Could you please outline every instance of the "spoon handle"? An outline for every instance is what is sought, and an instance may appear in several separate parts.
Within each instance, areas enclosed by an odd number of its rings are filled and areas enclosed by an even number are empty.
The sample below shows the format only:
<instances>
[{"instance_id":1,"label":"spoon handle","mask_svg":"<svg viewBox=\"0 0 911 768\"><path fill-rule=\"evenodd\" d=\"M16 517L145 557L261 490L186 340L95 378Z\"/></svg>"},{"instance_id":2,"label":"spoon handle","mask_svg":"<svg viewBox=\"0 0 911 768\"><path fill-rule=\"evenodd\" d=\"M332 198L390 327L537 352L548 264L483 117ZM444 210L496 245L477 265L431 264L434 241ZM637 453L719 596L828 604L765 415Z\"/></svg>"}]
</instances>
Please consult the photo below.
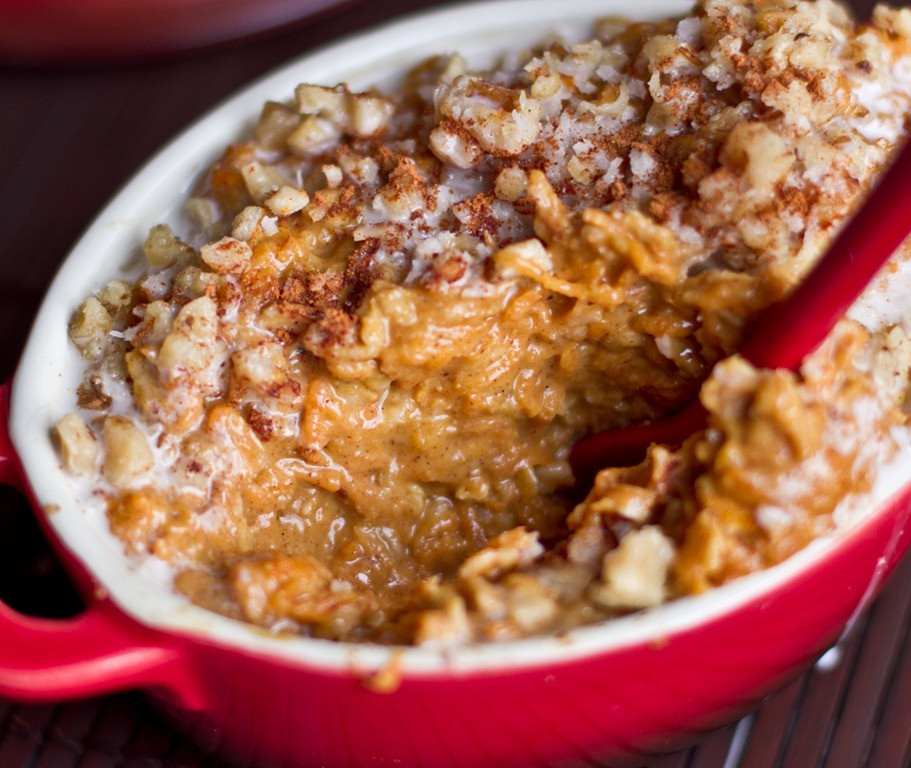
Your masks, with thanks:
<instances>
[{"instance_id":1,"label":"spoon handle","mask_svg":"<svg viewBox=\"0 0 911 768\"><path fill-rule=\"evenodd\" d=\"M739 352L756 367L797 369L804 357L817 348L887 260L911 232L911 142L907 142L855 215L843 228L825 254L801 283L780 303L770 306L762 315L745 345Z\"/></svg>"},{"instance_id":2,"label":"spoon handle","mask_svg":"<svg viewBox=\"0 0 911 768\"><path fill-rule=\"evenodd\" d=\"M855 215L843 228L825 254L798 287L783 301L768 308L757 323L747 342L739 352L756 367L797 369L805 356L816 349L911 231L911 142L907 142ZM654 442L673 445L681 443L688 435L704 426L706 413L697 399L676 415L649 423L632 425L590 435L577 441L570 451L569 460L577 479L576 489L586 489L600 467L629 465L642 459L648 446Z\"/></svg>"}]
</instances>

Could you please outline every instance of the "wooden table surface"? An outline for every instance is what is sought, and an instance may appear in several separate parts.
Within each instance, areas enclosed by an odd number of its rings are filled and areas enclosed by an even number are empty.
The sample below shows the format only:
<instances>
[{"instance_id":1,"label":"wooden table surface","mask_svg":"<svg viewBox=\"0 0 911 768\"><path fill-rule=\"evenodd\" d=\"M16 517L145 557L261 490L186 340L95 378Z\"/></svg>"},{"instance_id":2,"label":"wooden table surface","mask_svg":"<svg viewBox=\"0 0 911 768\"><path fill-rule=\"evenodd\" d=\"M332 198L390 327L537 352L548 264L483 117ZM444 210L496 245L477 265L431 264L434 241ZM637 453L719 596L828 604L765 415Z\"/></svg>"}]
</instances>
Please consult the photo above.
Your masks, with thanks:
<instances>
[{"instance_id":1,"label":"wooden table surface","mask_svg":"<svg viewBox=\"0 0 911 768\"><path fill-rule=\"evenodd\" d=\"M0 383L12 375L34 314L57 267L90 220L142 162L185 125L251 79L316 46L429 4L406 0L371 2L360 0L270 36L156 61L70 67L0 67L0 342ZM754 714L726 729L708 735L695 748L657 760L650 768L906 768L911 764L911 559L906 559L884 592L847 638L818 665L763 704ZM125 694L60 705L23 705L0 700L0 768L216 767L222 765L167 726L139 694ZM0 596L20 609L42 615L67 615L80 605L40 537L25 502L9 489L0 488ZM870 5L861 0L856 5L861 12Z\"/></svg>"}]
</instances>

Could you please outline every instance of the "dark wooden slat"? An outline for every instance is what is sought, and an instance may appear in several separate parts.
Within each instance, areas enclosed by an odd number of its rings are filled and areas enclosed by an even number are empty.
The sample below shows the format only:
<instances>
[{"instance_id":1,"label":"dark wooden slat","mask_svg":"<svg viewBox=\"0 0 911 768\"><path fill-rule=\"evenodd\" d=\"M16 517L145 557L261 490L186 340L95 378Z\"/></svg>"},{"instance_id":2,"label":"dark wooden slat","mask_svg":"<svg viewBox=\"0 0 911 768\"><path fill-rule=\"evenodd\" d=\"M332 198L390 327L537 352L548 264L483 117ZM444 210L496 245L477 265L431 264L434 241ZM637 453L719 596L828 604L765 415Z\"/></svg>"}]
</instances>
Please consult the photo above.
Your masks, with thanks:
<instances>
[{"instance_id":1,"label":"dark wooden slat","mask_svg":"<svg viewBox=\"0 0 911 768\"><path fill-rule=\"evenodd\" d=\"M105 699L100 713L86 739L86 753L77 768L112 768L121 765L125 748L138 728L141 709L137 704L136 694L111 696Z\"/></svg>"},{"instance_id":2,"label":"dark wooden slat","mask_svg":"<svg viewBox=\"0 0 911 768\"><path fill-rule=\"evenodd\" d=\"M905 589L902 578L891 581L871 612L864 640L862 655L858 659L826 763L826 768L854 768L865 764L868 751L872 742L884 692L896 663L902 637L902 630L911 618L911 589ZM906 575L903 568L899 576Z\"/></svg>"},{"instance_id":3,"label":"dark wooden slat","mask_svg":"<svg viewBox=\"0 0 911 768\"><path fill-rule=\"evenodd\" d=\"M659 757L649 763L649 768L687 768L694 750L684 750L665 756Z\"/></svg>"},{"instance_id":4,"label":"dark wooden slat","mask_svg":"<svg viewBox=\"0 0 911 768\"><path fill-rule=\"evenodd\" d=\"M21 705L15 707L8 718L0 743L0 765L4 768L30 768L35 751L45 740L48 727L54 718L57 709L57 705Z\"/></svg>"},{"instance_id":5,"label":"dark wooden slat","mask_svg":"<svg viewBox=\"0 0 911 768\"><path fill-rule=\"evenodd\" d=\"M0 699L0 735L6 732L7 724L7 720L11 715L15 706L12 702L5 699Z\"/></svg>"},{"instance_id":6,"label":"dark wooden slat","mask_svg":"<svg viewBox=\"0 0 911 768\"><path fill-rule=\"evenodd\" d=\"M163 760L164 768L201 768L210 756L200 749L185 739L182 739L177 741L170 752ZM218 765L218 761L210 760L209 765L213 768Z\"/></svg>"},{"instance_id":7,"label":"dark wooden slat","mask_svg":"<svg viewBox=\"0 0 911 768\"><path fill-rule=\"evenodd\" d=\"M708 734L694 749L692 756L688 764L688 768L721 768L725 765L727 757L731 749L731 744L737 726L730 726Z\"/></svg>"},{"instance_id":8,"label":"dark wooden slat","mask_svg":"<svg viewBox=\"0 0 911 768\"><path fill-rule=\"evenodd\" d=\"M876 722L880 709L880 698L896 659L895 654L897 642L894 633L886 631L891 628L887 627L875 633L868 631L869 642L865 644L864 652L853 675L844 708L839 719L839 726L835 732L826 762L826 768L854 768L865 764L868 751L875 735ZM890 601L879 605L878 609L890 605Z\"/></svg>"},{"instance_id":9,"label":"dark wooden slat","mask_svg":"<svg viewBox=\"0 0 911 768\"><path fill-rule=\"evenodd\" d=\"M137 706L141 707L138 727L130 741L124 748L125 757L122 768L161 768L164 764L164 759L172 747L175 740L175 733L146 702L139 702Z\"/></svg>"},{"instance_id":10,"label":"dark wooden slat","mask_svg":"<svg viewBox=\"0 0 911 768\"><path fill-rule=\"evenodd\" d=\"M911 621L905 625L904 636L904 645L899 663L892 679L880 722L875 737L870 757L867 764L869 768L907 768L911 763ZM911 579L903 581L903 588L911 593Z\"/></svg>"},{"instance_id":11,"label":"dark wooden slat","mask_svg":"<svg viewBox=\"0 0 911 768\"><path fill-rule=\"evenodd\" d=\"M102 699L91 699L75 705L61 706L55 720L51 725L46 739L37 751L34 768L72 768L77 765L85 752L84 741L97 719L102 707Z\"/></svg>"},{"instance_id":12,"label":"dark wooden slat","mask_svg":"<svg viewBox=\"0 0 911 768\"><path fill-rule=\"evenodd\" d=\"M778 764L782 745L786 742L793 723L794 709L799 706L806 683L806 675L790 684L784 689L766 700L763 705L755 714L753 724L742 759L738 768L774 768Z\"/></svg>"},{"instance_id":13,"label":"dark wooden slat","mask_svg":"<svg viewBox=\"0 0 911 768\"><path fill-rule=\"evenodd\" d=\"M831 655L826 657L805 675L805 689L787 742L782 745L781 768L812 768L821 765L825 757L834 723L843 701L845 690L849 684L856 660L859 655L865 620L856 624L851 633L840 641L835 649L830 650L829 654L838 654L837 661Z\"/></svg>"}]
</instances>

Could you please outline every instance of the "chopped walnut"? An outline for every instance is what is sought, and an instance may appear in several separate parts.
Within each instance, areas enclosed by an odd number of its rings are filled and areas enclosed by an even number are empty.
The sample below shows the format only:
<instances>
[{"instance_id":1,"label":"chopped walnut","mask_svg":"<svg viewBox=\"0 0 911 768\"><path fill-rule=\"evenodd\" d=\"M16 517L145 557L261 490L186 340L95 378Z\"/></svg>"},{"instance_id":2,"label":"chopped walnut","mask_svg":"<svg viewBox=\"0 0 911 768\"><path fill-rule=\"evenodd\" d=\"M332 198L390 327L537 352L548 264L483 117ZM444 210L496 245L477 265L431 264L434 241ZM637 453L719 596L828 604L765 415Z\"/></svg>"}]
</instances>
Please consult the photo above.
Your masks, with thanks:
<instances>
[{"instance_id":1,"label":"chopped walnut","mask_svg":"<svg viewBox=\"0 0 911 768\"><path fill-rule=\"evenodd\" d=\"M252 256L252 248L245 242L230 237L226 237L216 242L203 246L200 252L202 260L215 271L224 274L235 274L243 272L248 265Z\"/></svg>"},{"instance_id":2,"label":"chopped walnut","mask_svg":"<svg viewBox=\"0 0 911 768\"><path fill-rule=\"evenodd\" d=\"M85 474L96 469L99 452L99 448L94 436L79 415L71 413L63 417L57 424L55 428L59 440L63 465L66 470L75 474Z\"/></svg>"},{"instance_id":3,"label":"chopped walnut","mask_svg":"<svg viewBox=\"0 0 911 768\"><path fill-rule=\"evenodd\" d=\"M506 532L493 539L486 547L465 560L459 568L459 577L464 579L478 577L494 579L505 573L528 565L543 554L545 548L538 542L538 533L521 528L517 528Z\"/></svg>"},{"instance_id":4,"label":"chopped walnut","mask_svg":"<svg viewBox=\"0 0 911 768\"><path fill-rule=\"evenodd\" d=\"M106 479L116 488L126 488L151 471L154 465L154 456L145 436L130 418L115 416L110 416L105 419L102 434L104 446L104 455L103 472Z\"/></svg>"},{"instance_id":5,"label":"chopped walnut","mask_svg":"<svg viewBox=\"0 0 911 768\"><path fill-rule=\"evenodd\" d=\"M265 200L265 205L271 212L277 216L287 216L297 212L304 208L309 202L309 196L306 191L296 189L292 187L285 185Z\"/></svg>"},{"instance_id":6,"label":"chopped walnut","mask_svg":"<svg viewBox=\"0 0 911 768\"><path fill-rule=\"evenodd\" d=\"M143 247L143 251L150 266L159 269L168 267L179 261L189 258L194 252L192 248L175 236L170 227L164 224L160 224L152 227Z\"/></svg>"},{"instance_id":7,"label":"chopped walnut","mask_svg":"<svg viewBox=\"0 0 911 768\"><path fill-rule=\"evenodd\" d=\"M668 571L675 555L675 548L672 542L658 526L647 526L630 533L622 539L617 547L604 555L600 583L593 586L590 593L593 600L610 608L633 609L651 607L666 600Z\"/></svg>"},{"instance_id":8,"label":"chopped walnut","mask_svg":"<svg viewBox=\"0 0 911 768\"><path fill-rule=\"evenodd\" d=\"M463 75L454 79L451 84L442 84L435 97L437 108L443 117L454 121L464 128L483 150L498 156L516 156L533 143L540 130L540 103L522 90L512 90L491 84L473 76ZM430 143L433 149L435 141L432 134Z\"/></svg>"},{"instance_id":9,"label":"chopped walnut","mask_svg":"<svg viewBox=\"0 0 911 768\"><path fill-rule=\"evenodd\" d=\"M98 299L94 297L89 297L75 314L69 324L69 336L85 358L91 360L96 359L103 351L107 334L113 329L113 321L109 313Z\"/></svg>"}]
</instances>

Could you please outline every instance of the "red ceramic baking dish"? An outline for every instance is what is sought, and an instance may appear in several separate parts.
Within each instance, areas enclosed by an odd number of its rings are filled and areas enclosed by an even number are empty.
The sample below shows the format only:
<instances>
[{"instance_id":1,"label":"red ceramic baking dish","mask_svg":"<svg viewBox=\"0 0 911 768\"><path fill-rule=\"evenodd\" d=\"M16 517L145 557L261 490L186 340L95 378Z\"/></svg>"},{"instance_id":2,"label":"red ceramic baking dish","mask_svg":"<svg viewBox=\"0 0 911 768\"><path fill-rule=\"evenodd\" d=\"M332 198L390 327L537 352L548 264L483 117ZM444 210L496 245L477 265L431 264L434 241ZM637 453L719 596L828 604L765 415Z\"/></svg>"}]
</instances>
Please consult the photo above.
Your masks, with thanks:
<instances>
[{"instance_id":1,"label":"red ceramic baking dish","mask_svg":"<svg viewBox=\"0 0 911 768\"><path fill-rule=\"evenodd\" d=\"M479 63L505 48L533 41L552 28L581 28L597 16L628 8L609 0L509 1L437 11L355 38L292 63L245 90L184 133L143 168L91 225L60 270L40 311L14 381L0 390L0 481L23 489L86 601L85 613L68 620L34 619L0 604L0 694L27 700L51 700L141 687L195 739L235 761L266 766L333 766L400 765L474 768L543 765L633 765L696 740L701 733L732 721L804 669L832 645L873 598L911 541L911 457L903 454L882 470L871 494L837 533L815 542L784 563L703 594L623 618L553 636L448 649L382 647L278 636L195 607L160 584L155 573L124 557L120 543L79 502L79 494L61 468L51 438L52 425L70 406L78 354L67 344L68 317L92 288L118 275L152 224L175 217L188 183L256 116L260 103L291 91L296 82L349 82L354 88L390 80L403 68L436 52L458 49ZM636 10L645 18L685 12L687 4L662 0Z\"/></svg>"}]
</instances>

